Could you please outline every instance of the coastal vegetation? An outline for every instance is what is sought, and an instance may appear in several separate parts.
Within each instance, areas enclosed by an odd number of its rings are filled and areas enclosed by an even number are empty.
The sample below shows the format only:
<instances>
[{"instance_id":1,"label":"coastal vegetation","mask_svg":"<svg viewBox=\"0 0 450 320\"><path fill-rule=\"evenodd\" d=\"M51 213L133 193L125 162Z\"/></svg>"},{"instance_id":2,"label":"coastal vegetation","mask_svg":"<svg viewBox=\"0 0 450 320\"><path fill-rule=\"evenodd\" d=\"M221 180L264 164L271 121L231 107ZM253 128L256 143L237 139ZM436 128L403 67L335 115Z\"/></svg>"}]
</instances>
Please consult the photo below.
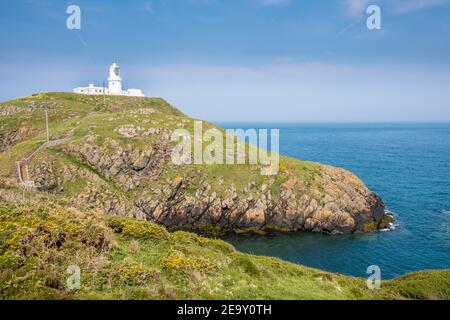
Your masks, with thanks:
<instances>
[{"instance_id":1,"label":"coastal vegetation","mask_svg":"<svg viewBox=\"0 0 450 320\"><path fill-rule=\"evenodd\" d=\"M159 98L108 96L92 96L67 93L41 93L0 104L0 181L9 186L20 184L33 187L38 191L50 193L64 199L77 209L94 209L105 214L128 216L152 221L165 226L171 230L188 230L217 235L229 232L247 232L264 233L272 231L308 231L334 234L370 232L386 227L387 223L383 201L365 186L355 175L343 169L282 156L276 161L278 169L273 175L264 175L265 163L249 163L250 144L244 144L244 149L234 150L233 157L246 159L243 164L179 164L172 161L173 151L177 144L173 137L174 132L181 130L193 134L194 145L209 146L210 141L194 130L199 121L192 119ZM203 130L224 133L223 129L211 123L201 122ZM45 112L49 114L50 138L46 143Z\"/></svg>"},{"instance_id":2,"label":"coastal vegetation","mask_svg":"<svg viewBox=\"0 0 450 320\"><path fill-rule=\"evenodd\" d=\"M149 98L89 96L65 93L42 93L31 96L0 103L0 299L450 299L450 270L422 271L382 282L381 290L368 290L366 280L327 272L283 261L276 258L244 254L217 237L227 232L253 232L259 234L275 231L290 232L308 231L332 234L374 232L392 222L392 216L385 215L383 201L367 188L361 180L347 170L281 156L279 172L274 176L262 176L259 165L175 165L169 161L172 145L169 133L178 128L191 130L194 121L160 98ZM74 268L80 271L80 286L74 288L67 284ZM49 111L50 141L42 147L46 140L45 110ZM210 123L203 123L204 128L222 129Z\"/></svg>"},{"instance_id":3,"label":"coastal vegetation","mask_svg":"<svg viewBox=\"0 0 450 320\"><path fill-rule=\"evenodd\" d=\"M163 227L149 222L123 217L113 217L66 207L52 196L34 193L23 195L19 190L9 188L0 190L0 299L7 299L450 299L450 270L415 272L392 280L383 281L380 290L368 290L365 279L348 277L282 261L276 258L243 254L226 242L183 231L169 232ZM67 280L71 276L69 265L80 267L80 289L68 289Z\"/></svg>"}]
</instances>

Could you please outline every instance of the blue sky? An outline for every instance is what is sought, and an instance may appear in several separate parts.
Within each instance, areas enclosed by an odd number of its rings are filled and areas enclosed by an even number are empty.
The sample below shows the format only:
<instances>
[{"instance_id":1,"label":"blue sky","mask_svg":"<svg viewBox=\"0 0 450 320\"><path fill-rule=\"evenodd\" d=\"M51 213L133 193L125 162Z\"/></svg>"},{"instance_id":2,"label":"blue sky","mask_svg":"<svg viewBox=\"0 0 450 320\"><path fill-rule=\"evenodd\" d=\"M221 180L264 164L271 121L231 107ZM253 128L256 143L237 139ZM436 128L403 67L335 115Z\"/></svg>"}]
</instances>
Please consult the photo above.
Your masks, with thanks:
<instances>
[{"instance_id":1,"label":"blue sky","mask_svg":"<svg viewBox=\"0 0 450 320\"><path fill-rule=\"evenodd\" d=\"M215 121L450 121L450 0L323 0L139 0L121 1L1 0L0 5L0 65L2 72L0 99L4 100L41 91L68 91L77 86L92 83L100 84L106 79L108 66L115 60L121 66L124 86L142 88L148 96L163 97L190 116ZM366 27L366 9L369 4L379 4L382 14L382 30L369 31ZM81 7L81 30L67 30L66 25L66 7L75 3Z\"/></svg>"}]
</instances>

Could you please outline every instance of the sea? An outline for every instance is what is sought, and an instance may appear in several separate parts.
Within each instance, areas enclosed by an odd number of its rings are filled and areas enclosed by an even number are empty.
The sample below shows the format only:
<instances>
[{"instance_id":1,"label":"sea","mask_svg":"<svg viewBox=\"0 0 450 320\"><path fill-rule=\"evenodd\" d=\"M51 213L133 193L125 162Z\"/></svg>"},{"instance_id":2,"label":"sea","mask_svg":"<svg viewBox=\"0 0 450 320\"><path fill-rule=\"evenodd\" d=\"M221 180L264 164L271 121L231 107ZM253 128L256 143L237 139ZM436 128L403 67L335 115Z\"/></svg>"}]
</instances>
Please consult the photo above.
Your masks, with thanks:
<instances>
[{"instance_id":1,"label":"sea","mask_svg":"<svg viewBox=\"0 0 450 320\"><path fill-rule=\"evenodd\" d=\"M261 123L218 123L221 127L233 129L280 129L280 153L287 156L331 165L347 169L359 176L369 188L381 196L387 208L395 214L397 227L393 230L368 234L341 235L337 236L300 232L290 234L248 235L229 235L225 239L241 251L257 255L272 256L303 265L352 276L368 277L368 267L375 265L381 269L381 278L388 279L419 270L450 268L450 123Z\"/></svg>"}]
</instances>

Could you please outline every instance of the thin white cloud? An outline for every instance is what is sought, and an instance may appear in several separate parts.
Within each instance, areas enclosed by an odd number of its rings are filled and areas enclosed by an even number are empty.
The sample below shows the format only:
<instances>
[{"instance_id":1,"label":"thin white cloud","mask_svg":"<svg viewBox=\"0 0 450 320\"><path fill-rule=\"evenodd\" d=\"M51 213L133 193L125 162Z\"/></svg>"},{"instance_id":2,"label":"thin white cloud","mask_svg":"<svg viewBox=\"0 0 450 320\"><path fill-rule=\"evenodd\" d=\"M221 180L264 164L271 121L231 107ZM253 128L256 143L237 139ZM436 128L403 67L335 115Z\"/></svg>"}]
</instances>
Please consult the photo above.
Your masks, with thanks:
<instances>
[{"instance_id":1,"label":"thin white cloud","mask_svg":"<svg viewBox=\"0 0 450 320\"><path fill-rule=\"evenodd\" d=\"M88 43L87 43L81 35L81 34L77 32L76 34L78 38L84 47L87 48L89 47Z\"/></svg>"},{"instance_id":2,"label":"thin white cloud","mask_svg":"<svg viewBox=\"0 0 450 320\"><path fill-rule=\"evenodd\" d=\"M435 121L438 114L444 119L450 119L450 93L447 89L450 84L450 74L442 71L442 67L423 67L410 65L372 66L361 66L315 63L291 63L254 67L238 66L190 65L127 66L127 75L139 84L147 95L164 97L190 115L198 118L216 121L387 121Z\"/></svg>"},{"instance_id":3,"label":"thin white cloud","mask_svg":"<svg viewBox=\"0 0 450 320\"><path fill-rule=\"evenodd\" d=\"M360 23L360 19L357 19L357 18L349 24L347 25L338 32L335 37L339 37L355 26Z\"/></svg>"},{"instance_id":4,"label":"thin white cloud","mask_svg":"<svg viewBox=\"0 0 450 320\"><path fill-rule=\"evenodd\" d=\"M430 8L444 5L449 3L449 1L447 0L403 0L401 1L396 1L393 5L393 11L397 13L406 13L410 12L419 11Z\"/></svg>"},{"instance_id":5,"label":"thin white cloud","mask_svg":"<svg viewBox=\"0 0 450 320\"><path fill-rule=\"evenodd\" d=\"M344 9L347 15L353 18L360 17L363 15L367 7L371 4L377 4L383 7L396 14L403 14L416 11L419 11L448 4L449 4L450 0L378 0L374 1L368 0L345 0L343 3Z\"/></svg>"},{"instance_id":6,"label":"thin white cloud","mask_svg":"<svg viewBox=\"0 0 450 320\"><path fill-rule=\"evenodd\" d=\"M354 17L358 17L362 15L370 3L370 0L346 0L344 4L347 15L348 15L354 18Z\"/></svg>"},{"instance_id":7,"label":"thin white cloud","mask_svg":"<svg viewBox=\"0 0 450 320\"><path fill-rule=\"evenodd\" d=\"M189 115L201 119L217 121L314 121L320 122L349 121L450 121L450 79L449 66L420 66L416 65L368 66L315 63L288 63L262 66L258 67L219 65L135 65L121 64L124 80L124 86L142 88L148 96L163 97ZM0 61L0 67L8 81L0 83L1 100L10 99L40 91L68 91L77 86L89 83L101 84L106 76L108 63L98 64L78 64L65 61L24 61L20 59L9 61Z\"/></svg>"}]
</instances>

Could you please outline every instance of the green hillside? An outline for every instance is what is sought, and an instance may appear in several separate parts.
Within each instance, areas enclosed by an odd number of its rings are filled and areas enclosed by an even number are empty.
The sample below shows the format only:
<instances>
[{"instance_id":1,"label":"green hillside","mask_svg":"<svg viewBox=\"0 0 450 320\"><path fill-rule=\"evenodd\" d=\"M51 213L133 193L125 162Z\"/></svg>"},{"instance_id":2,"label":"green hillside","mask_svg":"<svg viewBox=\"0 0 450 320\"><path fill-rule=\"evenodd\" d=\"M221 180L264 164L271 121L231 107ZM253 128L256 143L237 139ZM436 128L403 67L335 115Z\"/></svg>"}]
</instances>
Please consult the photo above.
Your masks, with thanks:
<instances>
[{"instance_id":1,"label":"green hillside","mask_svg":"<svg viewBox=\"0 0 450 320\"><path fill-rule=\"evenodd\" d=\"M184 129L206 149L211 143L193 135L195 121L161 99L112 96L90 96L67 93L42 93L31 96L0 103L0 181L9 186L17 185L19 162L21 179L32 182L39 191L55 194L80 209L94 209L103 213L142 218L159 223L172 230L186 229L215 235L232 231L264 233L270 231L296 231L300 230L335 234L369 232L385 227L392 219L385 215L382 200L365 186L362 181L346 170L281 156L274 167L278 169L274 175L261 174L268 170L264 162L249 163L250 144L245 144L245 150L235 149L234 159L244 155L246 163L237 165L221 164L195 164L177 165L170 159L177 142L171 137L175 129ZM212 129L224 134L223 129L207 122L201 122L203 132ZM49 114L50 141L46 144L45 109ZM227 143L225 138L219 145Z\"/></svg>"},{"instance_id":2,"label":"green hillside","mask_svg":"<svg viewBox=\"0 0 450 320\"><path fill-rule=\"evenodd\" d=\"M391 281L383 281L380 290L368 290L364 280L326 272L286 262L279 259L240 253L224 241L206 238L195 234L181 231L171 233L153 223L115 216L106 216L64 207L53 197L34 193L22 195L16 190L3 188L0 192L0 299L450 299L450 271L427 271L409 274ZM80 289L69 290L65 283L71 274L66 272L70 265L78 265L81 271L81 282Z\"/></svg>"},{"instance_id":3,"label":"green hillside","mask_svg":"<svg viewBox=\"0 0 450 320\"><path fill-rule=\"evenodd\" d=\"M215 238L225 232L288 232L307 231L333 234L371 232L386 226L393 218L385 214L382 200L365 186L361 180L346 170L281 156L278 174L269 176L261 175L261 164L223 165L174 165L170 160L173 143L170 137L174 129L182 128L192 132L195 121L161 99L145 98L89 96L66 93L42 93L31 96L0 103L0 299L450 299L450 271L424 271L383 282L380 290L368 290L365 279L358 279L313 269L269 257L254 256L238 252L229 244ZM81 269L81 287L72 291L67 288L68 268L75 265ZM50 141L46 143L45 110L49 113ZM202 129L214 128L224 130L204 121Z\"/></svg>"}]
</instances>

